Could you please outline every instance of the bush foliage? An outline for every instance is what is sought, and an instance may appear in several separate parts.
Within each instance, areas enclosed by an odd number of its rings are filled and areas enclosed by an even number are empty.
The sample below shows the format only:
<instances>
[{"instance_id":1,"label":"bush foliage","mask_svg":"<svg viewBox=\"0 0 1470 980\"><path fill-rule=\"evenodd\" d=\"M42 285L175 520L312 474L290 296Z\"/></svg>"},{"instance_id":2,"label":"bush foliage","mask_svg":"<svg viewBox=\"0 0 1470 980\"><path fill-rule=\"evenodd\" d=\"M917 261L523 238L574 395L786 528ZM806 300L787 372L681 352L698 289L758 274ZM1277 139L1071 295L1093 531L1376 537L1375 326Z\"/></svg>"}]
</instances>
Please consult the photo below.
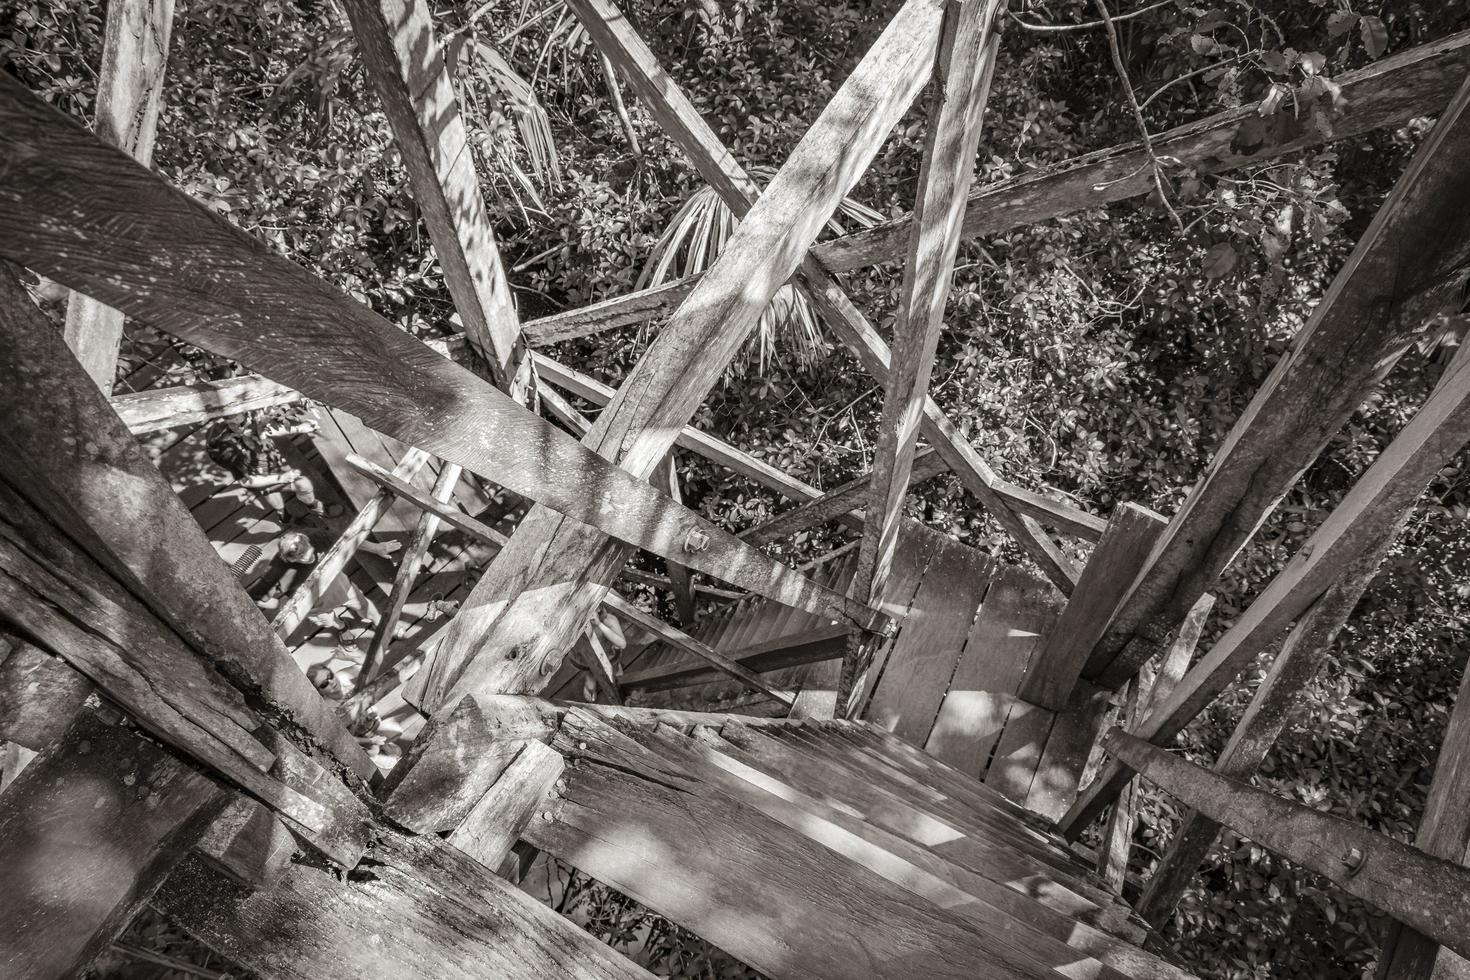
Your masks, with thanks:
<instances>
[{"instance_id":1,"label":"bush foliage","mask_svg":"<svg viewBox=\"0 0 1470 980\"><path fill-rule=\"evenodd\" d=\"M932 392L1005 477L1101 512L1130 499L1170 514L1321 295L1426 128L1420 122L1249 170L1208 178L1164 164L1164 195L963 244ZM383 115L365 82L345 17L332 0L179 0L156 167L179 186L420 336L453 330L453 310ZM627 122L618 116L599 60L561 6L435 2L497 231L524 318L632 291L660 238L701 182L629 92ZM1272 791L1411 839L1455 688L1466 665L1470 572L1466 527L1470 482L1463 459L1439 475L1259 779ZM1169 0L1118 23L1121 56L1152 132L1258 98L1330 128L1339 74L1389 53L1470 25L1465 0ZM776 169L895 9L895 0L635 0L630 10L646 37L737 157L750 167ZM1358 977L1370 973L1381 923L1358 903L1234 835L1224 835L1180 907L1165 937L1204 977ZM1016 0L993 87L976 180L987 184L1138 135L1102 30L1084 25L1098 16L1093 0ZM830 342L813 357L805 331L775 321L702 408L697 422L807 481L829 487L868 468L882 390ZM1233 621L1425 397L1443 353L1413 352L1313 465L1222 579L1213 635ZM81 0L18 0L0 11L0 64L68 113L90 118L100 55L102 6ZM884 217L908 210L917 173L924 113L912 110L851 196ZM739 529L769 516L780 502L724 471L684 458L685 497L709 516ZM913 494L914 514L978 547L1014 555L996 525L947 477ZM616 385L661 325L657 322L567 345L559 354ZM1264 665L1188 730L1184 745L1201 762L1218 754ZM900 272L890 265L846 277L853 294L885 332L891 328ZM1148 801L1134 869L1146 873L1180 815L1169 798ZM828 528L785 546L806 555L826 549L841 532Z\"/></svg>"}]
</instances>

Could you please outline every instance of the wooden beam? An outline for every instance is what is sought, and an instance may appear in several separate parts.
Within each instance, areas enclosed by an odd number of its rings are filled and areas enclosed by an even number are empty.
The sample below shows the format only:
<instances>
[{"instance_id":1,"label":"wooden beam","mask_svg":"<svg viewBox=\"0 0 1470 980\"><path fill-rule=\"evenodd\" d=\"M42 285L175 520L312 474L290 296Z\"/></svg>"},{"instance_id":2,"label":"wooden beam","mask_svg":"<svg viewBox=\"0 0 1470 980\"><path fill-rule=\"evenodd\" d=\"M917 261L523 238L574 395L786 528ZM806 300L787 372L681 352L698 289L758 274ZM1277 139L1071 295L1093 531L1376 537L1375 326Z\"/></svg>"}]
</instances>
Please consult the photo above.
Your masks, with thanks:
<instances>
[{"instance_id":1,"label":"wooden beam","mask_svg":"<svg viewBox=\"0 0 1470 980\"><path fill-rule=\"evenodd\" d=\"M200 424L228 416L298 403L303 399L298 392L257 375L247 375L228 379L121 394L112 399L112 407L135 436L178 426Z\"/></svg>"},{"instance_id":2,"label":"wooden beam","mask_svg":"<svg viewBox=\"0 0 1470 980\"><path fill-rule=\"evenodd\" d=\"M894 344L875 444L870 499L852 584L853 593L875 601L886 583L902 523L919 429L958 248L960 221L973 174L989 87L999 49L998 18L1003 15L1006 0L958 0L947 4L934 71L934 96L930 109L894 331ZM839 701L844 701L859 665L850 657L844 664L844 683L839 685Z\"/></svg>"},{"instance_id":3,"label":"wooden beam","mask_svg":"<svg viewBox=\"0 0 1470 980\"><path fill-rule=\"evenodd\" d=\"M367 73L382 101L413 190L413 200L423 214L444 278L471 344L488 363L495 382L507 392L517 388L523 359L519 320L483 198L451 78L435 31L429 4L423 0L346 0L345 5Z\"/></svg>"},{"instance_id":4,"label":"wooden beam","mask_svg":"<svg viewBox=\"0 0 1470 980\"><path fill-rule=\"evenodd\" d=\"M1450 366L1435 391L1308 540L1170 695L1152 710L1134 734L1158 745L1166 745L1262 651L1272 643L1334 583L1342 570L1378 546L1383 528L1392 526L1406 510L1411 509L1431 479L1470 439L1470 348L1465 348ZM1067 836L1076 837L1128 780L1123 767L1111 763L1083 793L1060 824Z\"/></svg>"},{"instance_id":5,"label":"wooden beam","mask_svg":"<svg viewBox=\"0 0 1470 980\"><path fill-rule=\"evenodd\" d=\"M65 663L16 634L0 628L0 742L12 742L34 752L42 751L64 735L79 709L93 690L93 685Z\"/></svg>"},{"instance_id":6,"label":"wooden beam","mask_svg":"<svg viewBox=\"0 0 1470 980\"><path fill-rule=\"evenodd\" d=\"M1300 111L1265 112L1259 102L1233 108L1151 137L1156 155L1200 174L1225 172L1284 156L1315 146L1402 124L1417 116L1437 116L1470 70L1470 32L1462 32L1394 54L1333 79L1341 88L1341 102L1327 109L1327 126L1319 125L1317 114L1304 105ZM970 192L962 233L966 237L992 236L1069 214L1149 194L1155 190L1147 151L1137 141L1101 150L1055 164ZM903 257L912 218L907 215L817 246L814 254L833 272L843 272Z\"/></svg>"},{"instance_id":7,"label":"wooden beam","mask_svg":"<svg viewBox=\"0 0 1470 980\"><path fill-rule=\"evenodd\" d=\"M651 980L652 975L435 835L412 838L380 826L362 872L346 878L308 863L294 863L272 887L246 890L196 857L187 858L155 896L153 906L231 961L272 980L360 980L364 977L433 977L437 980L477 980L489 976L510 980Z\"/></svg>"},{"instance_id":8,"label":"wooden beam","mask_svg":"<svg viewBox=\"0 0 1470 980\"><path fill-rule=\"evenodd\" d=\"M111 0L107 6L101 69L97 84L94 130L99 139L127 153L146 167L151 161L161 101L173 15L173 0ZM63 336L89 376L106 395L112 393L124 323L123 313L79 292L69 294Z\"/></svg>"},{"instance_id":9,"label":"wooden beam","mask_svg":"<svg viewBox=\"0 0 1470 980\"><path fill-rule=\"evenodd\" d=\"M848 631L843 627L827 624L777 636L732 650L726 656L748 670L761 674L840 658L845 650ZM720 680L718 669L695 664L682 663L657 667L623 675L622 686L628 694L677 689Z\"/></svg>"},{"instance_id":10,"label":"wooden beam","mask_svg":"<svg viewBox=\"0 0 1470 980\"><path fill-rule=\"evenodd\" d=\"M797 532L840 518L850 525L860 527L865 515L861 509L871 491L872 474L870 470L817 497L781 512L764 522L740 533L741 539L753 544L764 544L792 537ZM942 459L931 449L925 449L915 456L910 479L915 485L948 471Z\"/></svg>"},{"instance_id":11,"label":"wooden beam","mask_svg":"<svg viewBox=\"0 0 1470 980\"><path fill-rule=\"evenodd\" d=\"M859 177L924 83L935 48L941 11L935 0L908 0L814 123L756 204L746 215L715 264L659 334L582 444L616 459L626 474L646 480L722 373L775 294L794 271L841 198ZM546 507L533 509L478 583L430 662L412 683L418 703L431 712L469 690L530 691L562 657L629 553L580 521L569 521ZM686 558L687 566L732 582L728 568L702 566ZM842 618L857 620L852 610L842 609ZM800 602L771 596L792 606Z\"/></svg>"},{"instance_id":12,"label":"wooden beam","mask_svg":"<svg viewBox=\"0 0 1470 980\"><path fill-rule=\"evenodd\" d=\"M448 842L489 869L496 869L521 836L524 829L546 802L565 770L566 762L560 754L539 741L529 740L522 744L519 752L448 838Z\"/></svg>"},{"instance_id":13,"label":"wooden beam","mask_svg":"<svg viewBox=\"0 0 1470 980\"><path fill-rule=\"evenodd\" d=\"M1295 623L1213 767L1217 774L1246 782L1254 776L1287 723L1302 694L1332 650L1335 640L1380 567L1384 557L1412 512L1408 509L1382 533L1381 540L1345 569L1340 580L1333 584ZM1139 914L1157 928L1162 928L1218 835L1220 824L1191 810L1187 812L1136 905Z\"/></svg>"},{"instance_id":14,"label":"wooden beam","mask_svg":"<svg viewBox=\"0 0 1470 980\"><path fill-rule=\"evenodd\" d=\"M1135 577L1145 565L1152 550L1169 522L1164 517L1137 504L1123 503L1116 506L1105 531L1084 568L1076 589L1038 653L1034 655L1018 694L1021 699L1055 711L1064 710L1070 702L1072 691L1081 674L1089 652L1103 635Z\"/></svg>"},{"instance_id":15,"label":"wooden beam","mask_svg":"<svg viewBox=\"0 0 1470 980\"><path fill-rule=\"evenodd\" d=\"M689 570L679 563L666 560L666 569L673 594L678 622L686 628L693 626L697 615L693 587L693 578ZM684 503L677 469L677 454L671 451L650 479L655 486L664 486L673 500Z\"/></svg>"},{"instance_id":16,"label":"wooden beam","mask_svg":"<svg viewBox=\"0 0 1470 980\"><path fill-rule=\"evenodd\" d=\"M1440 750L1424 811L1415 839L1416 847L1431 856L1470 866L1470 670L1465 670ZM1441 947L1434 939L1397 921L1390 928L1383 945L1378 976L1383 980L1430 980L1464 976L1470 969L1470 964L1462 950L1459 955Z\"/></svg>"},{"instance_id":17,"label":"wooden beam","mask_svg":"<svg viewBox=\"0 0 1470 980\"><path fill-rule=\"evenodd\" d=\"M12 366L0 390L0 413L7 421L0 435L0 483L34 507L37 523L62 528L69 538L180 636L201 660L215 666L247 695L270 706L310 752L319 748L366 779L377 772L371 762L292 659L181 501L150 461L54 329L36 309L9 265L0 261L0 363ZM14 132L0 123L0 145ZM152 680L165 685L169 678L163 674ZM2 236L11 243L19 234ZM6 77L0 85L16 85Z\"/></svg>"},{"instance_id":18,"label":"wooden beam","mask_svg":"<svg viewBox=\"0 0 1470 980\"><path fill-rule=\"evenodd\" d=\"M736 216L743 220L759 196L759 188L707 124L611 0L572 0L571 7L601 50L611 58L663 128ZM1015 515L993 488L998 478L946 418L932 399L926 399L922 432L931 445L935 445L965 485L1067 594L1076 579L1075 569L1032 519ZM889 353L880 336L819 261L809 254L801 261L798 283L825 322L853 350L870 374L887 384Z\"/></svg>"},{"instance_id":19,"label":"wooden beam","mask_svg":"<svg viewBox=\"0 0 1470 980\"><path fill-rule=\"evenodd\" d=\"M685 564L779 601L870 627L881 619L862 605L818 586L654 490L645 479L601 457L512 399L260 243L80 129L7 76L0 77L0 163L8 174L0 193L0 218L7 226L0 252L74 287L84 287L121 310L221 356L231 358L303 393L352 414L378 431L478 473L569 518L658 553L703 543L705 551L685 555Z\"/></svg>"},{"instance_id":20,"label":"wooden beam","mask_svg":"<svg viewBox=\"0 0 1470 980\"><path fill-rule=\"evenodd\" d=\"M124 929L225 804L227 795L208 779L133 732L105 722L89 711L82 711L63 737L44 751L0 797L0 865L6 869L5 887L0 892L0 971L15 980L79 976Z\"/></svg>"},{"instance_id":21,"label":"wooden beam","mask_svg":"<svg viewBox=\"0 0 1470 980\"><path fill-rule=\"evenodd\" d=\"M1114 728L1105 736L1104 747L1112 756L1184 803L1303 868L1324 876L1338 887L1464 956L1470 956L1470 905L1464 898L1470 891L1470 870L1368 829L1211 772Z\"/></svg>"},{"instance_id":22,"label":"wooden beam","mask_svg":"<svg viewBox=\"0 0 1470 980\"><path fill-rule=\"evenodd\" d=\"M1470 264L1470 180L1461 164L1470 154L1470 83L1463 84L1418 151L1309 320L1229 434L1204 475L1171 522L1153 560L1141 574L1084 673L1107 687L1116 687L1150 657L1199 596L1205 592L1295 481L1391 368L1401 354L1425 334L1432 317L1461 299Z\"/></svg>"}]
</instances>

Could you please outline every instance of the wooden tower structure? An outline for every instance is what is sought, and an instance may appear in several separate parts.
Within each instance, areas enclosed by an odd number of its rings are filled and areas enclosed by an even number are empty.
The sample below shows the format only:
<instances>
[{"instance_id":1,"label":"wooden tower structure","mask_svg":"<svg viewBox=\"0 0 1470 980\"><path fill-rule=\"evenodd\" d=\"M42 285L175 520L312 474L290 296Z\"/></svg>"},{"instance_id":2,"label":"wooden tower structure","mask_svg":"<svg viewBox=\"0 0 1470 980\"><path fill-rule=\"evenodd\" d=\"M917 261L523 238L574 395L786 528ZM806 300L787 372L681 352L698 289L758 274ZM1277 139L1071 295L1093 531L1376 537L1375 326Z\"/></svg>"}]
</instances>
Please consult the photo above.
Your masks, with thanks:
<instances>
[{"instance_id":1,"label":"wooden tower structure","mask_svg":"<svg viewBox=\"0 0 1470 980\"><path fill-rule=\"evenodd\" d=\"M1283 115L1262 141L1236 139L1255 106L1223 113L1156 137L1153 151L1215 173L1427 114L1439 120L1321 302L1176 515L1124 504L1104 519L999 478L926 392L958 241L1148 193L1153 178L1145 148L1122 145L982 189L970 186L1005 0L907 0L772 180L761 188L711 130L612 0L567 0L603 55L742 222L708 273L532 322L519 321L465 141L454 92L424 0L344 0L366 68L391 123L464 330L421 343L149 171L171 0L112 0L95 132L0 74L0 741L39 753L0 793L0 973L15 978L67 977L85 968L145 904L264 977L636 977L646 972L513 886L527 853L551 853L773 977L1185 977L1149 943L1222 824L1316 872L1393 918L1380 974L1388 980L1465 975L1470 948L1470 689L1462 687L1416 842L1400 843L1247 785L1431 476L1470 439L1470 353L1454 358L1419 411L1293 559L1212 647L1195 656L1214 580L1402 352L1461 311L1470 261L1470 35L1457 35L1347 75L1332 132ZM689 424L776 291L790 282L886 390L872 473L821 491ZM335 542L268 619L245 591L279 528L253 488L208 481L171 464L209 420L309 399L317 429L283 443L344 507ZM900 118L927 89L930 121L911 215L821 244L817 235ZM253 375L113 396L110 388L124 316L240 364ZM718 462L792 501L769 523L735 536L681 505L668 479L678 450ZM904 516L909 486L951 472L1022 548L1029 566L1006 566ZM662 312L671 317L627 380L614 391L537 350ZM1173 738L1260 654L1279 645L1271 669L1212 771L1166 752ZM1135 906L1124 893L1136 776L1180 797L1192 814ZM347 664L311 610L342 574L384 594L361 664ZM390 771L379 770L349 729L364 707L408 702L428 722ZM844 291L840 273L897 258L904 280L892 349ZM618 595L621 575L676 592L690 609L695 572L724 611L674 627ZM798 570L763 553L760 545L834 519L861 532L855 545ZM609 618L655 639L621 676L607 669L592 622ZM63 335L31 303L19 266L73 289ZM567 654L584 634L602 696L582 701ZM336 663L353 687L344 705L327 700L302 668ZM1103 846L1088 857L1068 842L1107 813ZM528 509L487 513L486 486L513 492ZM397 564L363 547L375 535L403 537ZM667 561L667 578L627 569L640 549ZM1079 567L1062 541L1090 548Z\"/></svg>"}]
</instances>

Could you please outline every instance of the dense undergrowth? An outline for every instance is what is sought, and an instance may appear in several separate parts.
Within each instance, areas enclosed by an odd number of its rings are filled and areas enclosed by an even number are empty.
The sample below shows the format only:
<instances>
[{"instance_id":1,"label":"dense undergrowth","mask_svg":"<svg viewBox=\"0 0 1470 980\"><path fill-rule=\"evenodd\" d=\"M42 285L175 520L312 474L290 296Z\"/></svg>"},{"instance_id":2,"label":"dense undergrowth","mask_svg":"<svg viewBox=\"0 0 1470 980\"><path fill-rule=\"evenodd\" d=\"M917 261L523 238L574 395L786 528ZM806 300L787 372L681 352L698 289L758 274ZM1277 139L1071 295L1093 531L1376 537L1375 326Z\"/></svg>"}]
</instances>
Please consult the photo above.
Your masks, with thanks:
<instances>
[{"instance_id":1,"label":"dense undergrowth","mask_svg":"<svg viewBox=\"0 0 1470 980\"><path fill-rule=\"evenodd\" d=\"M933 393L1004 477L1104 513L1123 500L1171 513L1319 297L1423 133L1422 122L1216 179L1166 167L1168 208L1156 197L963 244L934 376ZM156 166L178 185L419 335L452 330L452 310L383 116L365 85L344 16L321 0L179 0ZM436 3L441 35L448 35L484 185L523 316L530 318L632 290L669 223L700 181L629 93L636 156L595 57L557 12L509 1L495 5ZM1470 480L1462 465L1441 472L1263 772L1263 786L1408 840L1416 824L1455 686L1469 656L1470 556L1465 533ZM1153 132L1279 89L1284 106L1331 125L1332 78L1375 57L1470 26L1465 1L1221 0L1213 4L1167 3L1118 25L1124 61ZM646 37L741 161L777 168L896 5L802 0L639 0L631 8ZM1182 903L1166 936L1190 965L1208 977L1360 977L1370 972L1381 922L1330 886L1227 833ZM752 344L702 409L697 422L808 481L829 487L867 468L882 392L846 353L787 323ZM1138 135L1100 29L1042 32L1010 21L992 93L977 179L985 184ZM1437 371L1432 351L1412 353L1313 465L1221 581L1213 635L1239 614L1422 400ZM100 5L78 0L12 1L0 8L0 64L66 111L89 118L102 32ZM852 196L885 217L908 209L916 176L924 119L912 110ZM767 517L780 502L728 473L688 457L681 461L687 500L734 529ZM947 477L913 494L915 515L974 545L1010 553L999 528ZM568 345L564 357L616 385L661 325L654 323ZM1183 744L1202 762L1217 754L1261 672L1255 672L1189 729ZM891 265L846 277L852 292L886 332L897 297L899 272ZM1145 874L1179 813L1167 797L1148 802L1134 867ZM1094 2L1016 0L1019 21L1065 26L1095 19ZM840 540L832 528L793 541L787 550L815 554Z\"/></svg>"}]
</instances>

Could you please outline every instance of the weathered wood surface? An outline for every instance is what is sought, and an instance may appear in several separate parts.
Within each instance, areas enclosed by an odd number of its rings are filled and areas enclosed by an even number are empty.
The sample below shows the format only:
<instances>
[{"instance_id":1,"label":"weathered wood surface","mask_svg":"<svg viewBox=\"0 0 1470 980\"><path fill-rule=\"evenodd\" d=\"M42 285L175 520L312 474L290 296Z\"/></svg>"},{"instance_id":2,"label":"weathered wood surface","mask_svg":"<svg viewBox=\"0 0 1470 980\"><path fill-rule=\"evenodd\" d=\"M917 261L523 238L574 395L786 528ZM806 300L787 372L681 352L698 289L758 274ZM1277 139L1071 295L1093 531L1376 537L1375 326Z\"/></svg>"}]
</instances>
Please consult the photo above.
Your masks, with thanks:
<instances>
[{"instance_id":1,"label":"weathered wood surface","mask_svg":"<svg viewBox=\"0 0 1470 980\"><path fill-rule=\"evenodd\" d=\"M284 724L366 778L375 772L369 759L301 671L212 546L193 517L112 410L107 399L33 304L10 267L0 262L0 362L9 367L0 392L0 416L7 421L0 435L0 483L34 507L35 521L64 533L189 645L188 659L210 663L246 695L257 697L279 713ZM13 135L0 123L0 145ZM166 686L168 674L153 676L150 682ZM0 86L17 85L6 77ZM19 234L2 236L11 243Z\"/></svg>"},{"instance_id":2,"label":"weathered wood surface","mask_svg":"<svg viewBox=\"0 0 1470 980\"><path fill-rule=\"evenodd\" d=\"M1305 869L1324 876L1336 886L1464 956L1470 956L1470 869L1352 823L1211 772L1114 728L1105 738L1104 746L1111 755L1187 805Z\"/></svg>"},{"instance_id":3,"label":"weathered wood surface","mask_svg":"<svg viewBox=\"0 0 1470 980\"><path fill-rule=\"evenodd\" d=\"M157 327L356 416L374 429L462 466L562 514L656 552L682 548L686 541L708 541L704 551L687 553L684 564L783 602L830 606L832 617L872 627L875 621L862 605L822 589L661 494L640 477L593 452L506 395L289 261L83 131L7 76L0 80L0 163L9 168L0 201L0 218L8 227L0 252L69 285L86 287L111 304ZM467 603L458 621L476 620L477 603ZM680 392L697 401L698 393L679 384ZM702 317L724 323L711 309Z\"/></svg>"},{"instance_id":4,"label":"weathered wood surface","mask_svg":"<svg viewBox=\"0 0 1470 980\"><path fill-rule=\"evenodd\" d=\"M657 337L583 442L619 462L624 474L645 479L672 447L679 428L686 424L784 282L791 276L844 193L856 182L893 126L923 85L936 42L941 9L931 0L908 0L835 95L730 239L716 262ZM547 662L557 663L628 555L628 549L578 521L569 521L546 507L536 507L524 519L511 540L488 569L448 630L431 663L416 677L418 702L432 712L451 695L473 690L532 690ZM685 565L733 582L729 567L704 567L686 558ZM851 608L837 608L835 619L861 621ZM793 597L776 597L792 605L803 605Z\"/></svg>"},{"instance_id":5,"label":"weathered wood surface","mask_svg":"<svg viewBox=\"0 0 1470 980\"><path fill-rule=\"evenodd\" d=\"M966 0L947 4L934 71L934 83L896 318L892 354L874 449L870 496L853 584L857 596L880 594L896 550L918 435L959 244L959 227L972 178L990 84L999 50L998 20L1006 0ZM849 675L857 668L855 647L843 668Z\"/></svg>"},{"instance_id":6,"label":"weathered wood surface","mask_svg":"<svg viewBox=\"0 0 1470 980\"><path fill-rule=\"evenodd\" d=\"M1440 113L1470 69L1470 32L1463 32L1383 58L1333 79L1341 87L1342 105L1330 111L1327 129L1319 128L1307 107L1262 117L1260 103L1247 104L1152 136L1157 155L1202 174L1229 171L1311 147ZM1064 215L1152 193L1155 189L1147 152L1136 142L1100 150L971 192L962 231L965 237L990 236ZM846 271L903 257L911 217L907 216L816 246L814 253L832 272Z\"/></svg>"},{"instance_id":7,"label":"weathered wood surface","mask_svg":"<svg viewBox=\"0 0 1470 980\"><path fill-rule=\"evenodd\" d=\"M366 70L381 100L413 188L415 202L424 217L444 279L471 344L489 364L496 383L509 392L515 387L522 360L519 320L483 198L447 64L434 30L430 5L424 0L346 0L345 5Z\"/></svg>"},{"instance_id":8,"label":"weathered wood surface","mask_svg":"<svg viewBox=\"0 0 1470 980\"><path fill-rule=\"evenodd\" d=\"M64 662L17 635L0 628L0 742L13 742L38 753L64 735L77 711L93 690L93 685Z\"/></svg>"},{"instance_id":9,"label":"weathered wood surface","mask_svg":"<svg viewBox=\"0 0 1470 980\"><path fill-rule=\"evenodd\" d=\"M984 775L993 746L1000 737L1015 702L1015 692L1038 645L1051 630L1062 607L1063 598L1055 588L1019 567L1009 566L999 571L990 585L968 637L925 747L932 756L977 779Z\"/></svg>"},{"instance_id":10,"label":"weathered wood surface","mask_svg":"<svg viewBox=\"0 0 1470 980\"><path fill-rule=\"evenodd\" d=\"M195 851L241 884L253 888L268 886L280 878L288 869L297 847L294 839L283 823L266 807L242 795L236 795L212 822L196 844Z\"/></svg>"},{"instance_id":11,"label":"weathered wood surface","mask_svg":"<svg viewBox=\"0 0 1470 980\"><path fill-rule=\"evenodd\" d=\"M450 843L486 867L495 870L520 837L528 822L540 816L538 812L564 772L566 763L561 755L541 742L530 740L522 744L519 752L448 838Z\"/></svg>"},{"instance_id":12,"label":"weathered wood surface","mask_svg":"<svg viewBox=\"0 0 1470 980\"><path fill-rule=\"evenodd\" d=\"M1246 781L1253 777L1276 742L1311 681L1332 650L1339 633L1380 568L1385 555L1411 514L1410 507L1381 532L1380 541L1342 571L1342 576L1296 621L1213 767L1221 776ZM1141 916L1159 928L1165 923L1218 835L1219 823L1188 810L1136 906Z\"/></svg>"},{"instance_id":13,"label":"weathered wood surface","mask_svg":"<svg viewBox=\"0 0 1470 980\"><path fill-rule=\"evenodd\" d=\"M37 757L0 798L0 866L6 870L0 898L0 973L16 980L78 976L126 926L223 806L227 795L211 781L132 732L106 723L84 710L62 738Z\"/></svg>"},{"instance_id":14,"label":"weathered wood surface","mask_svg":"<svg viewBox=\"0 0 1470 980\"><path fill-rule=\"evenodd\" d=\"M114 0L107 5L101 69L97 82L94 131L101 140L122 150L146 166L151 162L161 101L173 15L173 0ZM105 394L112 394L125 315L82 293L72 292L68 299L63 334L67 346L74 351L85 371Z\"/></svg>"},{"instance_id":15,"label":"weathered wood surface","mask_svg":"<svg viewBox=\"0 0 1470 980\"><path fill-rule=\"evenodd\" d=\"M1002 930L981 932L947 911L921 903L874 872L836 854L722 791L676 761L648 750L623 733L573 711L565 719L552 745L575 760L549 821L533 821L526 830L527 842L570 863L693 931L768 976L825 978L876 977L973 977L977 969L992 977L1042 977L1050 971L1033 961Z\"/></svg>"},{"instance_id":16,"label":"weathered wood surface","mask_svg":"<svg viewBox=\"0 0 1470 980\"><path fill-rule=\"evenodd\" d=\"M1123 503L1116 506L1103 535L1084 568L1076 588L1041 650L1034 656L1018 694L1024 700L1052 710L1063 710L1095 644L1101 639L1135 577L1144 568L1153 547L1169 523L1162 516L1137 504Z\"/></svg>"},{"instance_id":17,"label":"weathered wood surface","mask_svg":"<svg viewBox=\"0 0 1470 980\"><path fill-rule=\"evenodd\" d=\"M110 401L114 410L135 436L179 426L199 424L233 415L297 403L302 399L296 391L256 375L246 375L241 377L120 394Z\"/></svg>"},{"instance_id":18,"label":"weathered wood surface","mask_svg":"<svg viewBox=\"0 0 1470 980\"><path fill-rule=\"evenodd\" d=\"M1470 346L1457 355L1432 394L1307 541L1167 698L1150 712L1135 734L1157 745L1167 744L1262 651L1331 586L1343 569L1376 547L1384 530L1414 505L1432 478L1470 439ZM1075 837L1129 778L1120 765L1108 765L1065 818L1064 832Z\"/></svg>"},{"instance_id":19,"label":"weathered wood surface","mask_svg":"<svg viewBox=\"0 0 1470 980\"><path fill-rule=\"evenodd\" d=\"M829 660L841 657L846 647L847 629L833 625L824 625L796 632L779 635L730 651L728 658L743 667L758 674ZM714 668L680 662L662 665L624 674L621 685L630 694L681 688L718 679L721 672Z\"/></svg>"},{"instance_id":20,"label":"weathered wood surface","mask_svg":"<svg viewBox=\"0 0 1470 980\"><path fill-rule=\"evenodd\" d=\"M678 622L687 628L694 624L697 612L693 590L693 576L687 568L677 562L666 560L666 569L673 594ZM671 451L650 480L654 485L666 488L671 498L683 504L683 499L677 467L677 454Z\"/></svg>"},{"instance_id":21,"label":"weathered wood surface","mask_svg":"<svg viewBox=\"0 0 1470 980\"><path fill-rule=\"evenodd\" d=\"M1470 154L1470 82L1465 81L1422 145L1306 324L1245 411L1170 524L1150 564L1136 582L1085 673L1114 689L1151 657L1307 467L1409 346L1431 329L1430 318L1461 300L1470 264L1470 178L1462 164Z\"/></svg>"},{"instance_id":22,"label":"weathered wood surface","mask_svg":"<svg viewBox=\"0 0 1470 980\"><path fill-rule=\"evenodd\" d=\"M425 980L481 980L490 977L524 980L604 980L652 977L550 909L434 835L412 839L384 829L358 872L345 879L307 863L295 863L273 886L254 891L240 886L199 859L190 857L177 869L154 899L152 905L230 960L273 980L361 980L366 977L421 978Z\"/></svg>"}]
</instances>

